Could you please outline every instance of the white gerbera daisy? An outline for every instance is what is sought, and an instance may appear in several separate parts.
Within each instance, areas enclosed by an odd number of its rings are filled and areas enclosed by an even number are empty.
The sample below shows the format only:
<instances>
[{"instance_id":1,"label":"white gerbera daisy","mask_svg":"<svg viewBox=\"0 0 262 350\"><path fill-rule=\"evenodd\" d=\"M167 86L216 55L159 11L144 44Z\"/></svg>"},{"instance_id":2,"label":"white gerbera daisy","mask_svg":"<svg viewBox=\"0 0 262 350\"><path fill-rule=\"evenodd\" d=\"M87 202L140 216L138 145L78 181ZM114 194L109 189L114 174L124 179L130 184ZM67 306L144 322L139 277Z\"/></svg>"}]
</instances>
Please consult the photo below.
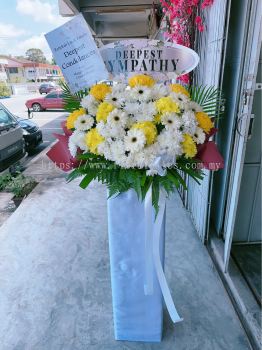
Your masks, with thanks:
<instances>
[{"instance_id":1,"label":"white gerbera daisy","mask_svg":"<svg viewBox=\"0 0 262 350\"><path fill-rule=\"evenodd\" d=\"M81 106L87 110L89 114L94 115L96 115L99 102L91 95L86 95L88 96L83 97L81 101Z\"/></svg>"},{"instance_id":2,"label":"white gerbera daisy","mask_svg":"<svg viewBox=\"0 0 262 350\"><path fill-rule=\"evenodd\" d=\"M190 98L185 95L186 94L171 92L170 95L175 102L179 104L181 103L182 104L188 103L190 102Z\"/></svg>"},{"instance_id":3,"label":"white gerbera daisy","mask_svg":"<svg viewBox=\"0 0 262 350\"><path fill-rule=\"evenodd\" d=\"M110 112L107 118L107 123L111 126L119 126L124 127L127 125L128 119L127 113L119 109L115 109L111 112Z\"/></svg>"},{"instance_id":4,"label":"white gerbera daisy","mask_svg":"<svg viewBox=\"0 0 262 350\"><path fill-rule=\"evenodd\" d=\"M105 100L107 102L117 107L121 107L124 106L125 102L125 98L123 94L123 93L116 92L112 92L112 93L106 95Z\"/></svg>"},{"instance_id":5,"label":"white gerbera daisy","mask_svg":"<svg viewBox=\"0 0 262 350\"><path fill-rule=\"evenodd\" d=\"M69 142L68 144L69 150L72 156L75 157L77 153L77 149L79 148L84 151L87 151L88 149L87 144L86 146L85 139L86 133L82 131L77 131L76 129L69 138Z\"/></svg>"},{"instance_id":6,"label":"white gerbera daisy","mask_svg":"<svg viewBox=\"0 0 262 350\"><path fill-rule=\"evenodd\" d=\"M185 108L184 106L185 111L190 111L195 113L198 112L202 112L203 110L200 105L193 101L189 101L191 102L185 104Z\"/></svg>"},{"instance_id":7,"label":"white gerbera daisy","mask_svg":"<svg viewBox=\"0 0 262 350\"><path fill-rule=\"evenodd\" d=\"M87 114L83 115L82 115L74 122L74 126L76 130L82 131L86 131L90 129L93 126L94 122L94 118L91 116Z\"/></svg>"},{"instance_id":8,"label":"white gerbera daisy","mask_svg":"<svg viewBox=\"0 0 262 350\"><path fill-rule=\"evenodd\" d=\"M198 144L203 144L205 141L206 136L203 130L201 129L203 128L197 127L193 135L192 136L194 141Z\"/></svg>"},{"instance_id":9,"label":"white gerbera daisy","mask_svg":"<svg viewBox=\"0 0 262 350\"><path fill-rule=\"evenodd\" d=\"M174 129L178 129L180 128L182 124L182 120L181 119L177 114L173 113L164 113L161 117L161 122L165 125L166 129L170 129L170 128Z\"/></svg>"},{"instance_id":10,"label":"white gerbera daisy","mask_svg":"<svg viewBox=\"0 0 262 350\"><path fill-rule=\"evenodd\" d=\"M144 148L144 146L146 142L146 138L144 134L141 130L136 129L132 129L128 131L127 135L124 139L125 143L125 149L128 151L133 152L137 152Z\"/></svg>"},{"instance_id":11,"label":"white gerbera daisy","mask_svg":"<svg viewBox=\"0 0 262 350\"><path fill-rule=\"evenodd\" d=\"M135 101L148 101L152 99L152 90L149 88L145 86L143 86L137 85L129 91L130 100Z\"/></svg>"},{"instance_id":12,"label":"white gerbera daisy","mask_svg":"<svg viewBox=\"0 0 262 350\"><path fill-rule=\"evenodd\" d=\"M187 111L182 115L183 131L185 133L192 135L194 134L197 126L197 122L195 117L195 113L191 111Z\"/></svg>"}]
</instances>

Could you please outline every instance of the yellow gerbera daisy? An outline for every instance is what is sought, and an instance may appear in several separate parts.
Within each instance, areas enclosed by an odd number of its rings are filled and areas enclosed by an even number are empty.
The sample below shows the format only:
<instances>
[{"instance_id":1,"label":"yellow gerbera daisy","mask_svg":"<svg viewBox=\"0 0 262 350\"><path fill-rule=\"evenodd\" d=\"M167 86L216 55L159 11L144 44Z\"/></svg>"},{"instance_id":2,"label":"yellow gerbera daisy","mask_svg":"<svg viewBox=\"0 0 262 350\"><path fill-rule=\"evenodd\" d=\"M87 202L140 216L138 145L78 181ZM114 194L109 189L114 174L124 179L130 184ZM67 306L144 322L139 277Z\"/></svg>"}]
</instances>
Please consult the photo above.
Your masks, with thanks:
<instances>
[{"instance_id":1,"label":"yellow gerbera daisy","mask_svg":"<svg viewBox=\"0 0 262 350\"><path fill-rule=\"evenodd\" d=\"M70 114L67 119L66 121L66 125L67 129L74 129L74 124L77 119L82 115L86 114L86 110L83 108L79 108L81 109L76 110L71 113Z\"/></svg>"},{"instance_id":2,"label":"yellow gerbera daisy","mask_svg":"<svg viewBox=\"0 0 262 350\"><path fill-rule=\"evenodd\" d=\"M152 144L155 140L157 136L157 129L153 122L147 121L143 122L140 122L136 123L131 127L137 129L142 130L146 138L146 142L148 146L149 145Z\"/></svg>"},{"instance_id":3,"label":"yellow gerbera daisy","mask_svg":"<svg viewBox=\"0 0 262 350\"><path fill-rule=\"evenodd\" d=\"M111 87L104 83L100 83L93 86L90 90L90 94L96 98L98 100L103 100L107 94L111 92L112 91Z\"/></svg>"},{"instance_id":4,"label":"yellow gerbera daisy","mask_svg":"<svg viewBox=\"0 0 262 350\"><path fill-rule=\"evenodd\" d=\"M154 103L156 103L156 107L158 112L161 113L171 112L178 113L180 112L180 110L177 103L174 102L171 97L163 97L159 99Z\"/></svg>"},{"instance_id":5,"label":"yellow gerbera daisy","mask_svg":"<svg viewBox=\"0 0 262 350\"><path fill-rule=\"evenodd\" d=\"M177 93L181 93L187 96L188 97L190 97L190 94L188 90L183 86L179 84L170 84L170 87L171 91Z\"/></svg>"},{"instance_id":6,"label":"yellow gerbera daisy","mask_svg":"<svg viewBox=\"0 0 262 350\"><path fill-rule=\"evenodd\" d=\"M93 128L86 134L85 139L86 144L90 150L91 152L96 154L98 153L97 150L98 145L104 141L105 140L103 136L100 135L96 128Z\"/></svg>"},{"instance_id":7,"label":"yellow gerbera daisy","mask_svg":"<svg viewBox=\"0 0 262 350\"><path fill-rule=\"evenodd\" d=\"M185 155L186 158L193 158L197 153L197 148L195 142L194 142L192 137L188 134L185 134L184 137L184 141L182 143L183 151Z\"/></svg>"},{"instance_id":8,"label":"yellow gerbera daisy","mask_svg":"<svg viewBox=\"0 0 262 350\"><path fill-rule=\"evenodd\" d=\"M111 104L107 102L103 102L98 106L97 115L96 113L96 118L97 122L102 121L106 122L107 121L107 117L109 113L115 109L115 107Z\"/></svg>"},{"instance_id":9,"label":"yellow gerbera daisy","mask_svg":"<svg viewBox=\"0 0 262 350\"><path fill-rule=\"evenodd\" d=\"M207 114L203 112L198 112L195 114L199 125L204 131L204 132L208 133L214 126L214 125L212 121L208 115L209 114Z\"/></svg>"},{"instance_id":10,"label":"yellow gerbera daisy","mask_svg":"<svg viewBox=\"0 0 262 350\"><path fill-rule=\"evenodd\" d=\"M146 86L151 87L155 84L155 80L150 76L141 74L142 75L136 75L128 79L129 86L134 87L138 85Z\"/></svg>"}]
</instances>

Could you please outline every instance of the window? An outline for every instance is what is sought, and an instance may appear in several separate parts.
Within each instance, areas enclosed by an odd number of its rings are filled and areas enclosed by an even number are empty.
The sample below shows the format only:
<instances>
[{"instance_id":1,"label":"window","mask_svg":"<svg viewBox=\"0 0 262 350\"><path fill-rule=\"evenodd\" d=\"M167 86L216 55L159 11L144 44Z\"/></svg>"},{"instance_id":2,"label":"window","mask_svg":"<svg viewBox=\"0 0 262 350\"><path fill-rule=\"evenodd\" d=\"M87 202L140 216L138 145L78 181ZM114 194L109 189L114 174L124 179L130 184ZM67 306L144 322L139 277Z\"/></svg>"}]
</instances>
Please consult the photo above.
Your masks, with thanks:
<instances>
[{"instance_id":1,"label":"window","mask_svg":"<svg viewBox=\"0 0 262 350\"><path fill-rule=\"evenodd\" d=\"M17 74L18 72L18 68L16 67L13 67L9 68L9 73L13 74Z\"/></svg>"},{"instance_id":2,"label":"window","mask_svg":"<svg viewBox=\"0 0 262 350\"><path fill-rule=\"evenodd\" d=\"M60 98L64 99L65 97L66 96L62 93L61 93L57 96Z\"/></svg>"},{"instance_id":3,"label":"window","mask_svg":"<svg viewBox=\"0 0 262 350\"><path fill-rule=\"evenodd\" d=\"M57 93L52 92L52 93L47 94L46 97L47 98L57 98Z\"/></svg>"},{"instance_id":4,"label":"window","mask_svg":"<svg viewBox=\"0 0 262 350\"><path fill-rule=\"evenodd\" d=\"M5 111L6 110L0 109L0 126L6 126L11 124L14 123L14 119Z\"/></svg>"}]
</instances>

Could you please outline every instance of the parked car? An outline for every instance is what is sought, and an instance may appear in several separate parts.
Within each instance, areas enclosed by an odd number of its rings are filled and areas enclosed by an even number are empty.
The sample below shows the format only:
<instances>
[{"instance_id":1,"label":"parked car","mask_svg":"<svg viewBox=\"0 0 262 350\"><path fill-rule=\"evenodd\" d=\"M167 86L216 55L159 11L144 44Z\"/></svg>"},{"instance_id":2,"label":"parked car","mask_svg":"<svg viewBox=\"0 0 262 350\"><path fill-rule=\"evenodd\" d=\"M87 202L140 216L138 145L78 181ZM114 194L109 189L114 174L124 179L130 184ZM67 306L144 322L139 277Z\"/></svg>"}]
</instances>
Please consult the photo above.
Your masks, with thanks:
<instances>
[{"instance_id":1,"label":"parked car","mask_svg":"<svg viewBox=\"0 0 262 350\"><path fill-rule=\"evenodd\" d=\"M39 89L39 93L41 94L45 93L46 94L52 91L53 90L57 89L57 87L54 83L50 82L46 83L44 83L40 85Z\"/></svg>"},{"instance_id":2,"label":"parked car","mask_svg":"<svg viewBox=\"0 0 262 350\"><path fill-rule=\"evenodd\" d=\"M16 119L18 123L23 130L23 139L24 137L26 151L30 153L32 151L40 144L43 142L42 136L42 132L39 127L36 123L28 119L23 119L19 117L15 116Z\"/></svg>"},{"instance_id":3,"label":"parked car","mask_svg":"<svg viewBox=\"0 0 262 350\"><path fill-rule=\"evenodd\" d=\"M0 103L0 172L12 166L13 167L21 161L26 157L25 142L23 136L23 130L19 124L14 116Z\"/></svg>"},{"instance_id":4,"label":"parked car","mask_svg":"<svg viewBox=\"0 0 262 350\"><path fill-rule=\"evenodd\" d=\"M44 97L40 97L28 100L27 100L25 104L28 109L33 109L34 112L37 112L42 111L48 109L63 109L63 95L62 91L58 90L56 90L51 92Z\"/></svg>"}]
</instances>

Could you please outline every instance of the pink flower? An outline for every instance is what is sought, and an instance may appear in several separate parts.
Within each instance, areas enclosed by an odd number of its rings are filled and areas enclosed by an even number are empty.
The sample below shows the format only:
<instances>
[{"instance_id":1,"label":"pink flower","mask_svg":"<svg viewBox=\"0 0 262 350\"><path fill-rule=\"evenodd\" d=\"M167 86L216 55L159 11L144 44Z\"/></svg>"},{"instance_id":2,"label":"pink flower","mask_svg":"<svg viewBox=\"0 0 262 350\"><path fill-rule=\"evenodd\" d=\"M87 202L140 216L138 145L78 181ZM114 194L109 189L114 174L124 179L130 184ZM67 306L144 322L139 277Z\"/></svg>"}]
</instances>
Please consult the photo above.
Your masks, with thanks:
<instances>
[{"instance_id":1,"label":"pink flower","mask_svg":"<svg viewBox=\"0 0 262 350\"><path fill-rule=\"evenodd\" d=\"M186 11L188 15L191 15L193 11L191 7L188 7Z\"/></svg>"},{"instance_id":2,"label":"pink flower","mask_svg":"<svg viewBox=\"0 0 262 350\"><path fill-rule=\"evenodd\" d=\"M196 16L195 21L196 24L198 25L202 24L202 18L200 16Z\"/></svg>"},{"instance_id":3,"label":"pink flower","mask_svg":"<svg viewBox=\"0 0 262 350\"><path fill-rule=\"evenodd\" d=\"M205 30L205 26L203 24L199 24L198 27L197 27L200 32L203 32Z\"/></svg>"},{"instance_id":4,"label":"pink flower","mask_svg":"<svg viewBox=\"0 0 262 350\"><path fill-rule=\"evenodd\" d=\"M201 9L203 9L212 5L213 5L214 0L204 0L201 5Z\"/></svg>"},{"instance_id":5,"label":"pink flower","mask_svg":"<svg viewBox=\"0 0 262 350\"><path fill-rule=\"evenodd\" d=\"M186 84L189 84L190 80L189 74L184 74L186 75L183 75L179 77L178 76L178 80Z\"/></svg>"}]
</instances>

